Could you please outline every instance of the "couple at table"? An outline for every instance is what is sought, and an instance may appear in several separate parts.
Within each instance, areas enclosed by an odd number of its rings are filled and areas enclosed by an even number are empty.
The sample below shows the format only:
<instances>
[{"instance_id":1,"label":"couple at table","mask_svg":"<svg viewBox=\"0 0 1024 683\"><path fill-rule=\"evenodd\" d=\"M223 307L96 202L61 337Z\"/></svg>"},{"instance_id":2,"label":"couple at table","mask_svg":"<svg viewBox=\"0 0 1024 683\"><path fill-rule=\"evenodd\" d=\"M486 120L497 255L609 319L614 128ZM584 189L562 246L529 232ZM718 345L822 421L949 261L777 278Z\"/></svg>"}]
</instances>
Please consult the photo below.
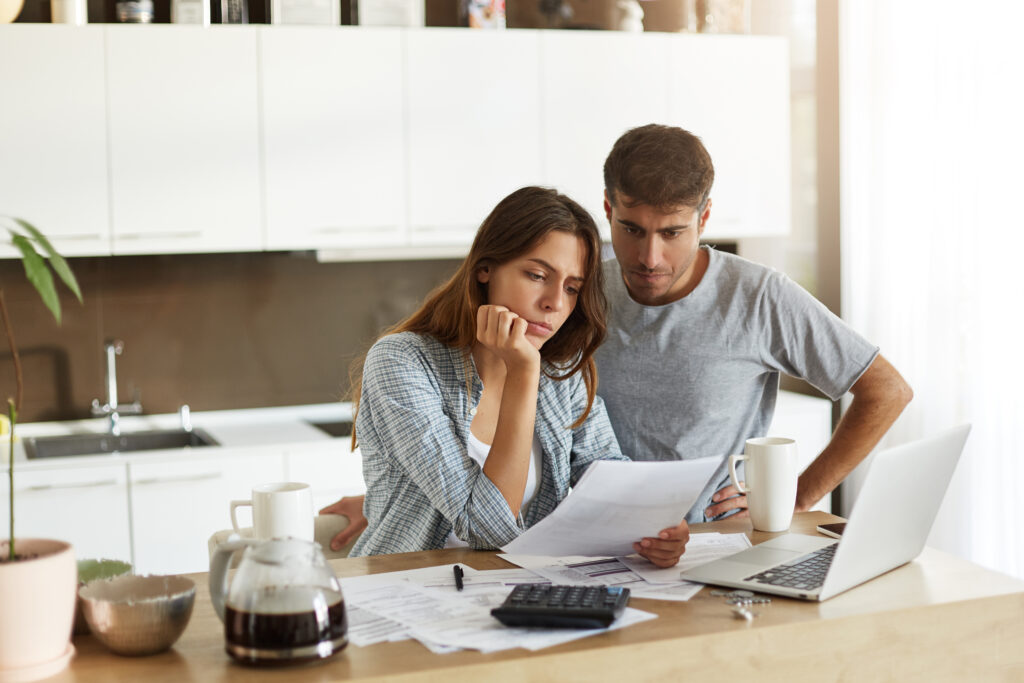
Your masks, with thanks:
<instances>
[{"instance_id":1,"label":"couple at table","mask_svg":"<svg viewBox=\"0 0 1024 683\"><path fill-rule=\"evenodd\" d=\"M746 438L764 435L771 421L781 373L805 379L835 401L849 391L854 398L827 446L799 477L795 511L808 510L839 483L870 452L911 398L910 388L878 351L787 276L698 243L711 214L712 160L700 140L683 129L652 124L628 131L616 142L604 165L605 201L615 258L601 264L599 232L593 218L575 201L550 189L526 186L502 200L481 225L469 253L453 278L432 293L418 311L389 330L369 349L356 387L354 442L360 446L367 491L365 498L345 498L321 512L348 515L352 523L331 544L338 548L365 527L351 554L381 554L460 546L500 548L553 510L594 460L663 460L721 455L722 463L684 520L636 541L634 550L658 566L674 566L685 549L689 524L745 513L746 499L728 482L727 454L742 452Z\"/></svg>"}]
</instances>

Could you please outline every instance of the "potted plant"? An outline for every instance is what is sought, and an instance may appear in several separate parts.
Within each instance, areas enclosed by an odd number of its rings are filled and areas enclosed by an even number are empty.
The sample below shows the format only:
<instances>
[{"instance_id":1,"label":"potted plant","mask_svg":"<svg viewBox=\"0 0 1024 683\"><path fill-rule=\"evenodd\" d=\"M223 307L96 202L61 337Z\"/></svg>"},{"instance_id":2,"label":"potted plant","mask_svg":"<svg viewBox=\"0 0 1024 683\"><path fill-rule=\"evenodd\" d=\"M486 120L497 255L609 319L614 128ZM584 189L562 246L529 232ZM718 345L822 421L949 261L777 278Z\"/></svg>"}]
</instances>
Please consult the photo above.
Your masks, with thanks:
<instances>
[{"instance_id":1,"label":"potted plant","mask_svg":"<svg viewBox=\"0 0 1024 683\"><path fill-rule=\"evenodd\" d=\"M15 430L23 392L22 368L2 289L0 283L0 318L11 351L15 374L15 396L7 400L6 411L10 420L8 471L10 518L9 539L0 545L0 679L32 680L52 675L65 667L74 651L70 641L76 599L77 570L72 548L67 542L45 539L14 539L14 512ZM40 231L22 219L1 217L11 236L11 242L19 252L27 279L35 288L57 323L61 321L61 309L53 273L57 275L81 302L81 292L71 269Z\"/></svg>"}]
</instances>

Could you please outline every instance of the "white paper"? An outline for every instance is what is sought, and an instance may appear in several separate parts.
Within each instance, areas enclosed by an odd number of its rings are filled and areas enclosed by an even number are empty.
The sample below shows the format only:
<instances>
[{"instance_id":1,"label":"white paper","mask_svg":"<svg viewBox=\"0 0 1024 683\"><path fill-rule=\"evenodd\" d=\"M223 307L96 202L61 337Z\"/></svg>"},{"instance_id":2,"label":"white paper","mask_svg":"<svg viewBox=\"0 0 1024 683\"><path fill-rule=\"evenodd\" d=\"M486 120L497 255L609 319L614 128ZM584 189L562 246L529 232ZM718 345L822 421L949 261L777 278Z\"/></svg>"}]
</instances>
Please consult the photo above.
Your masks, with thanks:
<instances>
[{"instance_id":1,"label":"white paper","mask_svg":"<svg viewBox=\"0 0 1024 683\"><path fill-rule=\"evenodd\" d=\"M592 464L568 497L549 515L503 548L508 553L558 556L571 555L606 556L623 556L633 552L632 544L642 538L655 536L663 529L677 525L693 505L720 462L720 458L712 457L693 460L649 462L598 461Z\"/></svg>"}]
</instances>

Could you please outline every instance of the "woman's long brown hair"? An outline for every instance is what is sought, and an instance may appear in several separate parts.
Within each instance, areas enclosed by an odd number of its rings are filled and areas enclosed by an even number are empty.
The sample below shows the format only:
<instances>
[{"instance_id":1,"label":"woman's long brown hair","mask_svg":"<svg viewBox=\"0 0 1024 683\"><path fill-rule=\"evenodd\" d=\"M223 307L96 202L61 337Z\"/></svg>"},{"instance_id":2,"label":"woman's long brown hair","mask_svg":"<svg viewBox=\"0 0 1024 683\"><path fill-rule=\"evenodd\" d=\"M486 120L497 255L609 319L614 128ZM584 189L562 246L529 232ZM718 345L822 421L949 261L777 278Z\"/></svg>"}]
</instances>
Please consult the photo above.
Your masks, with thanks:
<instances>
[{"instance_id":1,"label":"woman's long brown hair","mask_svg":"<svg viewBox=\"0 0 1024 683\"><path fill-rule=\"evenodd\" d=\"M597 373L593 355L604 339L606 331L606 303L600 259L600 236L593 218L576 202L552 189L537 187L524 187L507 196L492 211L479 228L468 254L455 274L444 284L434 290L416 312L384 332L382 336L406 331L431 336L447 346L466 350L467 354L476 340L476 317L478 308L487 303L487 286L477 280L477 273L485 267L502 265L529 252L549 233L556 230L574 235L582 241L585 252L583 281L575 307L561 328L540 349L545 375L554 380L564 380L582 371L587 393L587 403L584 411L569 428L576 428L583 423L591 410L597 386ZM364 356L353 363L351 390L353 401L353 422L358 411ZM358 446L353 426L352 447Z\"/></svg>"}]
</instances>

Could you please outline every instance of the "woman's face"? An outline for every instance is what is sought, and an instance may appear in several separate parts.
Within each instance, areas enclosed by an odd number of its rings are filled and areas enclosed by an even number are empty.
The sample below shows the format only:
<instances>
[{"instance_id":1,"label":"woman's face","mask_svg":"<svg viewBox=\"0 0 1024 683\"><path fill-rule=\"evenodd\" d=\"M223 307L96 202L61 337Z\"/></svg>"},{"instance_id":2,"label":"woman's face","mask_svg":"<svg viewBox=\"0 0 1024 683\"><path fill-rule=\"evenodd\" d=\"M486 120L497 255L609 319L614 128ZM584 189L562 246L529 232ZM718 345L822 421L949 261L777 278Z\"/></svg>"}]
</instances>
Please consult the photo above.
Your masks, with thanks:
<instances>
[{"instance_id":1,"label":"woman's face","mask_svg":"<svg viewBox=\"0 0 1024 683\"><path fill-rule=\"evenodd\" d=\"M574 309L582 286L586 249L582 239L567 232L553 229L532 250L502 265L485 267L478 272L478 281L487 284L487 304L504 306L529 322L526 338L538 349L559 330Z\"/></svg>"}]
</instances>

